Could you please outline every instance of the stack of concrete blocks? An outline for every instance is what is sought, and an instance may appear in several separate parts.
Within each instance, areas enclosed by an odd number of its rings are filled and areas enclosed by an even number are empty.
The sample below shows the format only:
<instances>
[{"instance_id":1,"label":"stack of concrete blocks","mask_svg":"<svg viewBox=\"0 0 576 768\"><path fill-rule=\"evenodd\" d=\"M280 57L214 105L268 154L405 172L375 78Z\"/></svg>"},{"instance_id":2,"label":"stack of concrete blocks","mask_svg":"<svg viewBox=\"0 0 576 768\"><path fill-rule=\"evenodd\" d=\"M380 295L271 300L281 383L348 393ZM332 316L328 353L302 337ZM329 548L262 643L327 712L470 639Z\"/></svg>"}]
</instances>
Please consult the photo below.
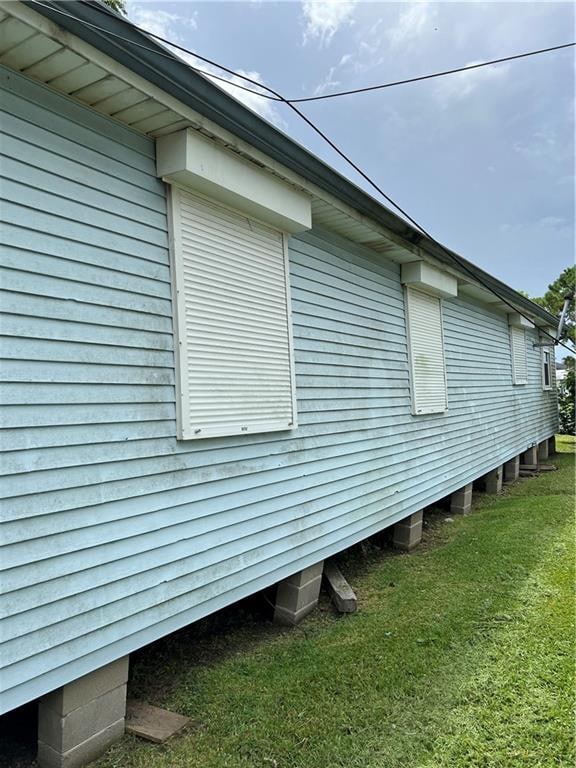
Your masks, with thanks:
<instances>
[{"instance_id":1,"label":"stack of concrete blocks","mask_svg":"<svg viewBox=\"0 0 576 768\"><path fill-rule=\"evenodd\" d=\"M521 456L521 466L533 466L537 465L538 461L538 449L536 445L534 445L526 450Z\"/></svg>"},{"instance_id":2,"label":"stack of concrete blocks","mask_svg":"<svg viewBox=\"0 0 576 768\"><path fill-rule=\"evenodd\" d=\"M519 478L520 466L520 457L519 455L506 462L503 466L504 475L503 476L503 482L506 484L515 482Z\"/></svg>"},{"instance_id":3,"label":"stack of concrete blocks","mask_svg":"<svg viewBox=\"0 0 576 768\"><path fill-rule=\"evenodd\" d=\"M478 482L480 488L487 494L498 494L502 492L503 478L503 465L498 466L481 477Z\"/></svg>"},{"instance_id":4,"label":"stack of concrete blocks","mask_svg":"<svg viewBox=\"0 0 576 768\"><path fill-rule=\"evenodd\" d=\"M274 615L275 623L290 626L295 626L316 607L319 597L322 579L323 567L323 561L320 562L301 571L284 580L278 584Z\"/></svg>"},{"instance_id":5,"label":"stack of concrete blocks","mask_svg":"<svg viewBox=\"0 0 576 768\"><path fill-rule=\"evenodd\" d=\"M542 463L549 459L549 440L547 439L538 444L538 453L537 455L538 459L538 463Z\"/></svg>"},{"instance_id":6,"label":"stack of concrete blocks","mask_svg":"<svg viewBox=\"0 0 576 768\"><path fill-rule=\"evenodd\" d=\"M556 454L556 444L555 435L554 435L548 438L548 446L549 456L552 456Z\"/></svg>"},{"instance_id":7,"label":"stack of concrete blocks","mask_svg":"<svg viewBox=\"0 0 576 768\"><path fill-rule=\"evenodd\" d=\"M110 744L122 737L125 727L126 697L128 673L128 658L127 656L68 684L41 699L39 705L38 742L38 767L43 768L77 768L95 759L105 751Z\"/></svg>"},{"instance_id":8,"label":"stack of concrete blocks","mask_svg":"<svg viewBox=\"0 0 576 768\"><path fill-rule=\"evenodd\" d=\"M395 524L393 530L393 546L404 551L409 551L419 544L422 538L423 516L423 511L421 510Z\"/></svg>"},{"instance_id":9,"label":"stack of concrete blocks","mask_svg":"<svg viewBox=\"0 0 576 768\"><path fill-rule=\"evenodd\" d=\"M450 504L450 510L452 514L459 514L466 515L471 512L473 488L473 484L471 483L466 485L451 495Z\"/></svg>"}]
</instances>

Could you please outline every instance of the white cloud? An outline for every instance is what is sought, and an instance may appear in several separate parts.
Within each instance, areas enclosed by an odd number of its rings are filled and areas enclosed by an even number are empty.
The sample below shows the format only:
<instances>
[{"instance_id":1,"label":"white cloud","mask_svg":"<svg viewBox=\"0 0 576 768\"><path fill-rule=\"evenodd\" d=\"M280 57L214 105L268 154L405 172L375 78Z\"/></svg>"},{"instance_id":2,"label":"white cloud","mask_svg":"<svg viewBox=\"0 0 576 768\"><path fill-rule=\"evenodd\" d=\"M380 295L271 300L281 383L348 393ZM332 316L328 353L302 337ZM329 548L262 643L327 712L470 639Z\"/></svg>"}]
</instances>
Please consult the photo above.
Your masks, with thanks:
<instances>
[{"instance_id":1,"label":"white cloud","mask_svg":"<svg viewBox=\"0 0 576 768\"><path fill-rule=\"evenodd\" d=\"M258 114L265 119L279 127L285 126L285 124L271 100L238 88L234 87L233 82L248 88L255 88L255 86L243 80L240 76L244 76L256 81L264 85L266 85L260 73L253 71L245 71L240 68L235 76L224 74L230 84L222 81L213 80L214 83L250 109ZM215 73L222 77L222 72L215 70ZM212 69L203 64L203 69Z\"/></svg>"},{"instance_id":2,"label":"white cloud","mask_svg":"<svg viewBox=\"0 0 576 768\"><path fill-rule=\"evenodd\" d=\"M335 89L340 85L340 81L335 78L335 73L337 68L337 66L330 67L328 74L324 78L314 90L313 95L318 96L323 95Z\"/></svg>"},{"instance_id":3,"label":"white cloud","mask_svg":"<svg viewBox=\"0 0 576 768\"><path fill-rule=\"evenodd\" d=\"M279 126L283 127L284 123L271 100L233 86L234 82L252 90L258 87L243 80L241 76L247 77L260 83L265 84L259 72L247 72L239 68L234 76L206 63L194 56L168 45L172 52L192 67L202 71L216 85L265 119ZM180 45L187 46L181 35L183 30L195 30L197 26L196 12L190 15L181 15L160 10L147 8L142 3L130 2L127 7L129 19L138 26L150 32ZM216 75L224 80L216 79L211 75Z\"/></svg>"},{"instance_id":4,"label":"white cloud","mask_svg":"<svg viewBox=\"0 0 576 768\"><path fill-rule=\"evenodd\" d=\"M493 84L506 78L510 68L508 64L501 64L460 72L446 76L436 81L435 94L442 106L446 107L456 101L462 101L469 97L485 84ZM464 66L471 66L480 62L469 62Z\"/></svg>"},{"instance_id":5,"label":"white cloud","mask_svg":"<svg viewBox=\"0 0 576 768\"><path fill-rule=\"evenodd\" d=\"M351 53L345 53L336 64L330 67L328 72L314 90L313 95L318 96L323 95L338 88L342 83L342 82L337 75L338 70L352 67L354 69L356 65L355 64L354 59Z\"/></svg>"},{"instance_id":6,"label":"white cloud","mask_svg":"<svg viewBox=\"0 0 576 768\"><path fill-rule=\"evenodd\" d=\"M318 38L321 45L328 45L339 28L346 24L352 23L352 16L358 0L303 0L302 9L305 23L304 42L310 39Z\"/></svg>"},{"instance_id":7,"label":"white cloud","mask_svg":"<svg viewBox=\"0 0 576 768\"><path fill-rule=\"evenodd\" d=\"M514 151L521 155L530 158L538 158L556 156L559 150L556 135L554 131L548 127L535 131L527 141L514 143Z\"/></svg>"},{"instance_id":8,"label":"white cloud","mask_svg":"<svg viewBox=\"0 0 576 768\"><path fill-rule=\"evenodd\" d=\"M400 12L397 23L386 31L389 42L392 48L408 47L418 39L427 31L433 27L433 23L437 14L437 9L426 2L416 2L407 4L407 7Z\"/></svg>"},{"instance_id":9,"label":"white cloud","mask_svg":"<svg viewBox=\"0 0 576 768\"><path fill-rule=\"evenodd\" d=\"M535 231L534 229L544 230L548 232L553 232L558 234L573 233L573 225L565 218L560 216L548 215L535 220L520 222L514 224L508 223L501 223L498 228L502 233L514 233Z\"/></svg>"},{"instance_id":10,"label":"white cloud","mask_svg":"<svg viewBox=\"0 0 576 768\"><path fill-rule=\"evenodd\" d=\"M192 54L187 54L174 49L176 54L192 67L201 71L212 83L255 112L265 119L279 127L284 127L285 123L271 100L250 91L258 89L258 86L243 79L244 76L257 83L266 84L259 72L240 69L233 75L217 68L197 58ZM238 88L233 84L238 84L244 88ZM249 91L242 89L248 87Z\"/></svg>"},{"instance_id":11,"label":"white cloud","mask_svg":"<svg viewBox=\"0 0 576 768\"><path fill-rule=\"evenodd\" d=\"M541 218L537 222L537 226L544 229L558 231L558 232L571 231L570 223L563 217L553 216L546 216Z\"/></svg>"},{"instance_id":12,"label":"white cloud","mask_svg":"<svg viewBox=\"0 0 576 768\"><path fill-rule=\"evenodd\" d=\"M284 127L285 123L278 112L272 100L261 96L251 90L257 90L258 86L243 79L245 77L262 84L266 84L259 72L240 69L233 75L210 65L190 54L186 54L175 50L176 54L192 67L201 71L212 83L255 112L265 119L279 127ZM243 86L243 88L234 87L234 83ZM250 91L242 89L247 87Z\"/></svg>"},{"instance_id":13,"label":"white cloud","mask_svg":"<svg viewBox=\"0 0 576 768\"><path fill-rule=\"evenodd\" d=\"M197 24L196 13L184 16L157 9L152 10L138 3L130 2L127 7L129 19L138 26L153 34L179 43L178 36L178 28L185 27L192 29L197 29Z\"/></svg>"}]
</instances>

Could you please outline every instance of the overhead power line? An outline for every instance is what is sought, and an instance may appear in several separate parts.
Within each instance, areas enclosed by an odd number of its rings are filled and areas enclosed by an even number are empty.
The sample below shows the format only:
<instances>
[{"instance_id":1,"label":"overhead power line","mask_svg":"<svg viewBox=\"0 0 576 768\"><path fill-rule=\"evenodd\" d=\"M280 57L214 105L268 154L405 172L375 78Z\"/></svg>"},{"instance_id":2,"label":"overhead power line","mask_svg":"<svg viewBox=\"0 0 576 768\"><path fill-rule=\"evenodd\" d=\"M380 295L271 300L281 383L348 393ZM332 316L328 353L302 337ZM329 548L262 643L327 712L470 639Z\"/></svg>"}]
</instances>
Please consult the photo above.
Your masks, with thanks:
<instances>
[{"instance_id":1,"label":"overhead power line","mask_svg":"<svg viewBox=\"0 0 576 768\"><path fill-rule=\"evenodd\" d=\"M575 46L576 42L572 42L547 48L526 52L492 60L471 64L456 68L396 81L348 90L320 95L285 100L291 104L324 100L350 95L370 92L407 84L428 80L458 73L477 69L497 64L529 57L560 50Z\"/></svg>"},{"instance_id":2,"label":"overhead power line","mask_svg":"<svg viewBox=\"0 0 576 768\"><path fill-rule=\"evenodd\" d=\"M317 126L295 105L294 100L290 101L271 88L261 84L247 76L241 75L219 63L197 54L191 50L173 43L168 40L157 35L151 35L161 41L228 73L238 77L268 91L276 100L285 104L293 111L319 136L383 198L401 214L432 243L442 250L458 268L471 276L474 281L478 283L508 307L528 321L532 322L528 316L520 311L509 301L501 295L474 272L464 259L451 251L434 237L391 197ZM33 0L34 4L68 17L86 26L97 30L108 36L118 38L129 44L168 58L174 58L171 54L162 52L135 42L127 38L108 31L97 25L87 22L53 7L45 5L37 0ZM541 333L570 352L575 353L572 349L539 327ZM123 20L145 35L151 34L128 21ZM117 18L116 14L111 14L108 10L99 7L98 9ZM569 43L555 48L575 46L576 43ZM202 72L210 77L217 77L210 73ZM191 66L193 70L200 71ZM238 86L245 90L249 89Z\"/></svg>"},{"instance_id":3,"label":"overhead power line","mask_svg":"<svg viewBox=\"0 0 576 768\"><path fill-rule=\"evenodd\" d=\"M193 71L226 83L232 86L269 100L290 104L317 101L380 90L446 76L476 69L565 49L576 46L576 42L572 42L530 51L442 71L379 84L326 94L293 98L285 98L271 88L250 77L241 74L168 39L129 22L133 28L150 37L226 72L235 77L256 86L258 90L252 89L187 63ZM171 59L171 53L164 53L112 32L105 33L145 50ZM106 7L95 6L97 10L115 18L120 18ZM81 22L87 26L102 31L99 26L86 21ZM50 8L63 15L79 20L59 9ZM41 1L33 0L34 4L46 7Z\"/></svg>"},{"instance_id":4,"label":"overhead power line","mask_svg":"<svg viewBox=\"0 0 576 768\"><path fill-rule=\"evenodd\" d=\"M502 296L477 275L460 256L454 253L436 239L403 208L393 199L349 157L318 127L292 103L287 104L294 111L346 162L374 189L426 237L446 254L459 269L464 271L507 306L530 322L532 320L521 312L509 301ZM543 329L538 329L545 335L571 352L574 351Z\"/></svg>"},{"instance_id":5,"label":"overhead power line","mask_svg":"<svg viewBox=\"0 0 576 768\"><path fill-rule=\"evenodd\" d=\"M103 33L107 36L126 42L132 46L170 60L174 61L174 54L170 52L161 50L139 43L124 36L104 29L100 26L81 19L56 7L46 5L38 0L32 0L33 5L45 8L50 11L71 19L87 27ZM192 56L206 63L216 67L238 78L255 85L260 89L272 92L270 88L249 77L240 74L235 71L201 56L186 48L145 30L129 21L120 17L124 21L143 34L155 38L168 45ZM283 98L278 95L273 96L247 87L223 77L197 67L183 60L186 65L193 71L197 73L266 99L282 102ZM108 9L98 6L92 6L97 10L118 19L117 14L111 13Z\"/></svg>"}]
</instances>

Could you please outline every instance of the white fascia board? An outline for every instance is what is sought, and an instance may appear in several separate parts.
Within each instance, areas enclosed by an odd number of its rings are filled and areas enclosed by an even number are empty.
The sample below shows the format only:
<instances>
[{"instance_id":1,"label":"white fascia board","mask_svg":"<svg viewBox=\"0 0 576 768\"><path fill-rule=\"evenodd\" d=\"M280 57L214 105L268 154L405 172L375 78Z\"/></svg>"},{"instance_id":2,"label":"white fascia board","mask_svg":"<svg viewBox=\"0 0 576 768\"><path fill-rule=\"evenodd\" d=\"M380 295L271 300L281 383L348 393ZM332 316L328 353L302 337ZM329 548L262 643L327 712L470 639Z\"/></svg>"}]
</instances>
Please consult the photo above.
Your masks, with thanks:
<instances>
[{"instance_id":1,"label":"white fascia board","mask_svg":"<svg viewBox=\"0 0 576 768\"><path fill-rule=\"evenodd\" d=\"M186 129L160 138L156 140L157 160L157 174L165 180L190 188L243 213L288 233L297 233L312 229L311 201L310 196L281 181L264 170L230 152L215 142L200 135L192 129Z\"/></svg>"},{"instance_id":2,"label":"white fascia board","mask_svg":"<svg viewBox=\"0 0 576 768\"><path fill-rule=\"evenodd\" d=\"M518 313L508 313L508 322L510 326L522 329L532 329L535 327L534 323Z\"/></svg>"},{"instance_id":3,"label":"white fascia board","mask_svg":"<svg viewBox=\"0 0 576 768\"><path fill-rule=\"evenodd\" d=\"M456 297L458 293L458 282L456 278L449 274L438 269L425 261L415 261L402 264L401 278L404 285L415 288L427 293L443 298L449 298Z\"/></svg>"}]
</instances>

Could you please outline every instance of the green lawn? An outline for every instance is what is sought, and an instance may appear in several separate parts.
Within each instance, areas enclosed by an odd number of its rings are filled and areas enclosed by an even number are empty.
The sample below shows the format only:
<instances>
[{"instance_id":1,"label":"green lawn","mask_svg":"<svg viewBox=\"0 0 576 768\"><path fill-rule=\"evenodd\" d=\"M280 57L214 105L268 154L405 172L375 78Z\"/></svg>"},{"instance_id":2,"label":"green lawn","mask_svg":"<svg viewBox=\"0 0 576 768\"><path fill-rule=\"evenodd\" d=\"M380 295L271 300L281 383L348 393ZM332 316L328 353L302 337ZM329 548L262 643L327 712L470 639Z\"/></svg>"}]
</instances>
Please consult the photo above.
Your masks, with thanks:
<instances>
[{"instance_id":1,"label":"green lawn","mask_svg":"<svg viewBox=\"0 0 576 768\"><path fill-rule=\"evenodd\" d=\"M226 614L233 627L222 628L223 619L211 619L135 655L131 694L189 716L203 723L159 747L127 736L96 764L100 768L457 768L548 768L575 765L572 706L574 687L574 439L564 438L558 442L563 454L552 460L560 470L520 481L498 498L477 496L473 515L447 522L445 512L430 516L423 545L410 555L400 555L374 543L353 549L341 563L359 598L360 610L355 616L338 617L324 597L319 610L295 630L282 630L237 608Z\"/></svg>"}]
</instances>

